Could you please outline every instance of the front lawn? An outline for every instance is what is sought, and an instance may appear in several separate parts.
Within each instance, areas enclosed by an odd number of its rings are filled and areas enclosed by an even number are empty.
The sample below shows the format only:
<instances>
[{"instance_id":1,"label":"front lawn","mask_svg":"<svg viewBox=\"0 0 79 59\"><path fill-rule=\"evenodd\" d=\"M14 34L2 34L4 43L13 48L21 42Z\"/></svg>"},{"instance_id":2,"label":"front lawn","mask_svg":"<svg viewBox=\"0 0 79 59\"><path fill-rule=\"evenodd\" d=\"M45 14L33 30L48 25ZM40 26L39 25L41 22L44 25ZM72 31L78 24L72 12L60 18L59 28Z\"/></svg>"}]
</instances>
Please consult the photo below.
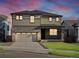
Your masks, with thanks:
<instances>
[{"instance_id":1,"label":"front lawn","mask_svg":"<svg viewBox=\"0 0 79 59\"><path fill-rule=\"evenodd\" d=\"M0 53L1 53L5 52L4 47L5 45L4 44L6 43L0 42Z\"/></svg>"},{"instance_id":2,"label":"front lawn","mask_svg":"<svg viewBox=\"0 0 79 59\"><path fill-rule=\"evenodd\" d=\"M79 43L70 43L58 42L46 42L42 44L47 48L48 48L52 55L53 54L65 56L75 57L79 57Z\"/></svg>"},{"instance_id":3,"label":"front lawn","mask_svg":"<svg viewBox=\"0 0 79 59\"><path fill-rule=\"evenodd\" d=\"M0 46L0 53L3 52L4 52L3 46Z\"/></svg>"}]
</instances>

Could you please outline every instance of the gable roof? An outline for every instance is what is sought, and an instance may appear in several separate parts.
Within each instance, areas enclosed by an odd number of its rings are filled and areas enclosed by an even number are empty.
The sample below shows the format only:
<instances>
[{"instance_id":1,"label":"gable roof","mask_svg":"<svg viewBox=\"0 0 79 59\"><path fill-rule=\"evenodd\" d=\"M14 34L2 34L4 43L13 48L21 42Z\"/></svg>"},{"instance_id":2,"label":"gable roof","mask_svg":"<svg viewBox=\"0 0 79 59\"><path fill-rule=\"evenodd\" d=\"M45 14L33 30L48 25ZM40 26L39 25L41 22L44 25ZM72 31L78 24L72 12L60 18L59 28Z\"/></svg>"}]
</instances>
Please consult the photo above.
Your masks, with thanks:
<instances>
[{"instance_id":1,"label":"gable roof","mask_svg":"<svg viewBox=\"0 0 79 59\"><path fill-rule=\"evenodd\" d=\"M26 9L26 11L22 11L13 13L11 13L11 15L14 14L23 14L36 15L42 15L55 16L62 17L62 15L59 15L47 12L38 10L27 11Z\"/></svg>"}]
</instances>

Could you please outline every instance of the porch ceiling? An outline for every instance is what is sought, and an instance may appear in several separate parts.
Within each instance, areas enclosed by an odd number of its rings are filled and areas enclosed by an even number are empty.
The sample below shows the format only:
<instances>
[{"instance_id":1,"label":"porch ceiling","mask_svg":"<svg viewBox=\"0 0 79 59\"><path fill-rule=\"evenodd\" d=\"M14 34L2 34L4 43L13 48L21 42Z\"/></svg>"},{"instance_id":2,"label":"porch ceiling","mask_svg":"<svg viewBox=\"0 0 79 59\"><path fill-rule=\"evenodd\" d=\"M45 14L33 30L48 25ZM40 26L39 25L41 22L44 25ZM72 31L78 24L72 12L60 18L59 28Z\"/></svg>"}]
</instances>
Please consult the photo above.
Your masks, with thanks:
<instances>
[{"instance_id":1,"label":"porch ceiling","mask_svg":"<svg viewBox=\"0 0 79 59\"><path fill-rule=\"evenodd\" d=\"M38 28L62 28L62 26L41 26Z\"/></svg>"}]
</instances>

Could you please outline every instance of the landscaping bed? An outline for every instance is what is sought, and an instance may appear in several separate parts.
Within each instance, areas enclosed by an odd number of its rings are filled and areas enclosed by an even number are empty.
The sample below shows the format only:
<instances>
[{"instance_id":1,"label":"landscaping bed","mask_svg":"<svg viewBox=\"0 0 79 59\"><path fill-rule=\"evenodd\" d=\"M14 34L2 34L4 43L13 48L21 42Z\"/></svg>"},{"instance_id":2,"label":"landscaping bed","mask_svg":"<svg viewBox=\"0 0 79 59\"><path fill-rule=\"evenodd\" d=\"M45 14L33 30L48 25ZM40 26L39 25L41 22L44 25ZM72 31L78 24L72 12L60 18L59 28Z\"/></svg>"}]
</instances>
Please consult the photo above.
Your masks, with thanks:
<instances>
[{"instance_id":1,"label":"landscaping bed","mask_svg":"<svg viewBox=\"0 0 79 59\"><path fill-rule=\"evenodd\" d=\"M79 57L79 43L70 43L58 42L44 42L43 45L47 48L49 49L49 54L53 54L58 55L71 57Z\"/></svg>"}]
</instances>

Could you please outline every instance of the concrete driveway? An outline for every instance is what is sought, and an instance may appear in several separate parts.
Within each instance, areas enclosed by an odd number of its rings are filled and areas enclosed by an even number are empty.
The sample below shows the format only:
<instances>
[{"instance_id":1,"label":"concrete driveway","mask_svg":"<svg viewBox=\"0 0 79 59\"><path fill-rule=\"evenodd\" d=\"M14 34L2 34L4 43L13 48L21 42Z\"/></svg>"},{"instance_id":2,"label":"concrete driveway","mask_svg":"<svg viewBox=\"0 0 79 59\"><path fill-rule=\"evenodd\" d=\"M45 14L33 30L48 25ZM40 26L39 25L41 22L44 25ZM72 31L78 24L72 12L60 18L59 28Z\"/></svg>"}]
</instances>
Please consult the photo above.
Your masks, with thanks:
<instances>
[{"instance_id":1,"label":"concrete driveway","mask_svg":"<svg viewBox=\"0 0 79 59\"><path fill-rule=\"evenodd\" d=\"M17 36L17 37L16 41L12 44L9 46L5 46L5 49L8 50L23 51L26 51L38 53L43 53L47 54L48 53L48 49L44 49L38 42L32 42L32 36L28 34L28 35L22 37L24 38Z\"/></svg>"}]
</instances>

